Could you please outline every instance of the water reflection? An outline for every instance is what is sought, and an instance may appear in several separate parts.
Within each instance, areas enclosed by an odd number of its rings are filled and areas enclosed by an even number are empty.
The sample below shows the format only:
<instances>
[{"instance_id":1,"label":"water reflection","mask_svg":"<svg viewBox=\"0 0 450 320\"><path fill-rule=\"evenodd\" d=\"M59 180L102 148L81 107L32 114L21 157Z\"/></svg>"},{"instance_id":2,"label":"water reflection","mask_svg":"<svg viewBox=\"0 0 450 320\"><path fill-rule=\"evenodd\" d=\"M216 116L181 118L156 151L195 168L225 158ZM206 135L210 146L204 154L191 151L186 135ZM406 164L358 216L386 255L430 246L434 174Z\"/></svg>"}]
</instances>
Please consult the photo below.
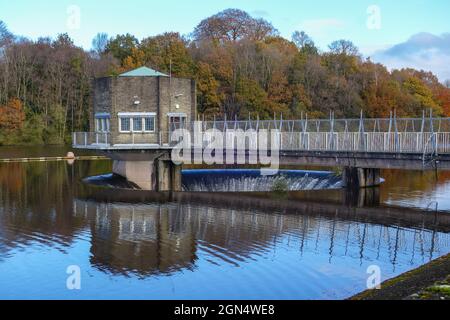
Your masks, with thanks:
<instances>
[{"instance_id":1,"label":"water reflection","mask_svg":"<svg viewBox=\"0 0 450 320\"><path fill-rule=\"evenodd\" d=\"M330 265L335 257L349 257L357 260L360 265L374 258L384 265L391 265L393 272L400 256L409 256L409 261L403 260L401 264L415 264L427 261L449 249L449 236L443 232L450 232L450 219L447 215L437 216L439 224L416 211L406 212L410 218L397 219L398 225L394 226L387 224L392 216L384 217L380 211L378 216L372 212L367 215L355 213L355 208L330 204L326 206L312 202L304 202L294 208L290 206L280 206L277 201L261 200L264 207L269 208L271 204L277 207L278 211L247 210L242 208L243 200L224 195L209 195L203 199L193 195L177 196L179 202L139 205L104 203L79 200L75 201L74 215L91 221L92 238L91 260L98 268L114 273L137 273L141 275L176 272L183 268L192 269L200 256L216 266L227 264L237 267L252 260L254 256L261 256L274 251L287 237L291 245L296 243L300 258L305 253L327 255ZM204 203L207 197L215 203L214 207ZM220 199L227 202L227 206L221 207Z\"/></svg>"},{"instance_id":2,"label":"water reflection","mask_svg":"<svg viewBox=\"0 0 450 320\"><path fill-rule=\"evenodd\" d=\"M385 203L395 205L422 208L430 206L432 202L437 202L439 209L450 211L450 200L448 196L450 192L450 171L441 171L437 173L433 171L425 171L407 172L400 170L384 170L382 174L386 180L385 185L381 190L381 197Z\"/></svg>"},{"instance_id":3,"label":"water reflection","mask_svg":"<svg viewBox=\"0 0 450 320\"><path fill-rule=\"evenodd\" d=\"M264 193L239 195L198 193L158 194L141 191L121 191L88 186L81 182L84 177L108 173L111 169L109 161L77 162L72 166L62 163L0 164L0 298L202 298L293 299L344 298L365 289L367 266L377 264L382 268L384 280L411 269L450 251L450 214L443 212L426 212L417 209L386 206L383 188L358 195L356 202L348 200L356 197L339 190L277 194ZM83 275L83 290L77 294L64 289L66 267L72 264L80 265Z\"/></svg>"},{"instance_id":4,"label":"water reflection","mask_svg":"<svg viewBox=\"0 0 450 320\"><path fill-rule=\"evenodd\" d=\"M194 235L185 222L189 218L181 214L172 206L148 205L105 204L90 202L75 201L74 216L90 221L91 235L91 263L101 270L113 273L135 273L142 276L154 274L175 272L183 268L192 269L195 259L196 246Z\"/></svg>"}]
</instances>

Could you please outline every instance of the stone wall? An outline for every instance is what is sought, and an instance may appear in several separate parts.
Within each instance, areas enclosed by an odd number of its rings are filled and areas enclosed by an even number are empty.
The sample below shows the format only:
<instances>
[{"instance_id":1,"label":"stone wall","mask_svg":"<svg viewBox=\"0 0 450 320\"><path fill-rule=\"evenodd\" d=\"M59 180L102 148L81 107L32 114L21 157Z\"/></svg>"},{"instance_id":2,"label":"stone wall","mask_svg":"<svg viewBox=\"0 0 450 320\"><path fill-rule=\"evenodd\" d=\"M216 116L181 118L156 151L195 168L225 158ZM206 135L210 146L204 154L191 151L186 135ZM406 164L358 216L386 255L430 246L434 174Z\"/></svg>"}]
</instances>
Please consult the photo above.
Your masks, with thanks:
<instances>
[{"instance_id":1,"label":"stone wall","mask_svg":"<svg viewBox=\"0 0 450 320\"><path fill-rule=\"evenodd\" d=\"M163 132L165 137L167 137L166 133L169 131L169 122L168 113L185 113L187 116L187 121L188 123L195 120L196 110L196 94L195 81L188 79L161 77L159 83L159 89L160 107L158 117L159 131ZM168 142L165 138L164 143Z\"/></svg>"},{"instance_id":2,"label":"stone wall","mask_svg":"<svg viewBox=\"0 0 450 320\"><path fill-rule=\"evenodd\" d=\"M196 112L196 89L194 80L177 78L161 77L112 77L110 78L101 78L96 80L94 86L94 113L107 112L111 113L110 128L114 144L125 144L130 143L134 139L135 143L144 144L149 144L158 143L160 138L159 132L163 133L165 137L163 142L168 142L167 135L169 128L168 121L169 123L168 113L186 113L188 122L195 120ZM157 114L155 126L156 131L154 134L146 133L119 133L119 121L118 112L153 112ZM95 131L95 127L92 114L91 123L91 131ZM135 101L140 101L138 105L134 104Z\"/></svg>"},{"instance_id":3,"label":"stone wall","mask_svg":"<svg viewBox=\"0 0 450 320\"><path fill-rule=\"evenodd\" d=\"M90 131L93 132L95 131L95 123L94 119L96 113L110 113L112 104L112 78L107 77L105 78L99 78L94 81L93 86L94 90L93 95L93 112L90 116Z\"/></svg>"}]
</instances>

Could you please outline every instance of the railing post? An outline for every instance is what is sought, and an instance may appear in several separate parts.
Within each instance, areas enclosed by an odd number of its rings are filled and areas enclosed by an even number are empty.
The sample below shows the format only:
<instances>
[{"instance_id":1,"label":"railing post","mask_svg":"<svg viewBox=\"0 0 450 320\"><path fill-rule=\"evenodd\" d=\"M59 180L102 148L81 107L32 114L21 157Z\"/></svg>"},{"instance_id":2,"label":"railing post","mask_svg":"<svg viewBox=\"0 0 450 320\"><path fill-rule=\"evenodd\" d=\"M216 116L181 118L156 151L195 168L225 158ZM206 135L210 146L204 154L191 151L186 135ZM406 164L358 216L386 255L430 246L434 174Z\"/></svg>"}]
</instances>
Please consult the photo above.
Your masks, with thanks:
<instances>
[{"instance_id":1,"label":"railing post","mask_svg":"<svg viewBox=\"0 0 450 320\"><path fill-rule=\"evenodd\" d=\"M419 141L420 141L421 133L417 132L416 135L416 152L419 152L420 148Z\"/></svg>"},{"instance_id":2,"label":"railing post","mask_svg":"<svg viewBox=\"0 0 450 320\"><path fill-rule=\"evenodd\" d=\"M395 109L394 114L394 123L395 135L395 139L394 144L395 152L397 152L401 151L400 148L399 141L399 135L397 121L397 114Z\"/></svg>"},{"instance_id":3,"label":"railing post","mask_svg":"<svg viewBox=\"0 0 450 320\"><path fill-rule=\"evenodd\" d=\"M359 151L368 151L366 150L365 133L364 120L363 111L361 110L360 120L359 131L360 139L358 149L362 148L363 149Z\"/></svg>"},{"instance_id":4,"label":"railing post","mask_svg":"<svg viewBox=\"0 0 450 320\"><path fill-rule=\"evenodd\" d=\"M335 120L335 116L334 111L331 111L330 114L330 131L329 148L330 150L334 150L335 149L334 144L334 136Z\"/></svg>"},{"instance_id":5,"label":"railing post","mask_svg":"<svg viewBox=\"0 0 450 320\"><path fill-rule=\"evenodd\" d=\"M433 111L434 110L430 109L430 125L432 137L432 145L434 154L437 154L437 138L435 132L434 126Z\"/></svg>"},{"instance_id":6,"label":"railing post","mask_svg":"<svg viewBox=\"0 0 450 320\"><path fill-rule=\"evenodd\" d=\"M73 145L76 146L77 145L76 138L77 135L75 131L73 134Z\"/></svg>"},{"instance_id":7,"label":"railing post","mask_svg":"<svg viewBox=\"0 0 450 320\"><path fill-rule=\"evenodd\" d=\"M424 145L425 147L424 138L425 129L426 119L426 115L425 110L423 110L422 117L422 122L421 126L420 139L419 148L418 152L424 152Z\"/></svg>"},{"instance_id":8,"label":"railing post","mask_svg":"<svg viewBox=\"0 0 450 320\"><path fill-rule=\"evenodd\" d=\"M88 136L87 138L88 133L86 131L84 134L84 145L87 146L88 144Z\"/></svg>"}]
</instances>

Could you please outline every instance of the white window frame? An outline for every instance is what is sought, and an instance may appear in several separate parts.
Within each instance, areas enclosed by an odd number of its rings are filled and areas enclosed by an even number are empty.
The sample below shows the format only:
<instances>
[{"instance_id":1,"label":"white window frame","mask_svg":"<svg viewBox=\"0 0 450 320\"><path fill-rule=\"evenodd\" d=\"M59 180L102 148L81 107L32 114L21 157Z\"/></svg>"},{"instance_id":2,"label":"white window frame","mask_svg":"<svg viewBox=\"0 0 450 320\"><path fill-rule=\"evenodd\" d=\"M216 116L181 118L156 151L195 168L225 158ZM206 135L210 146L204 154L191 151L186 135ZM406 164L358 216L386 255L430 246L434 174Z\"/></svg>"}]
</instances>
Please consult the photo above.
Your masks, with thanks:
<instances>
[{"instance_id":1,"label":"white window frame","mask_svg":"<svg viewBox=\"0 0 450 320\"><path fill-rule=\"evenodd\" d=\"M132 132L143 132L143 118L139 116L137 116L132 118L131 117L132 123ZM135 129L135 125L139 125L139 121L140 123L140 129Z\"/></svg>"},{"instance_id":2,"label":"white window frame","mask_svg":"<svg viewBox=\"0 0 450 320\"><path fill-rule=\"evenodd\" d=\"M118 113L119 123L119 132L122 133L152 133L156 132L156 113L138 112L121 112L123 113ZM153 124L154 130L150 131L145 130L145 119L148 118L153 118ZM125 119L123 118L129 119L130 123L130 130L128 131L123 131L122 128L122 119ZM142 120L141 126L141 130L134 130L134 119L138 119L139 118L141 122Z\"/></svg>"},{"instance_id":3,"label":"white window frame","mask_svg":"<svg viewBox=\"0 0 450 320\"><path fill-rule=\"evenodd\" d=\"M154 133L156 130L156 115L151 115L153 116L146 116L142 118L143 122L143 132L148 133ZM152 119L153 121L153 130L146 130L146 119Z\"/></svg>"},{"instance_id":4,"label":"white window frame","mask_svg":"<svg viewBox=\"0 0 450 320\"><path fill-rule=\"evenodd\" d=\"M122 133L128 133L132 132L132 118L128 117L126 117L122 116L124 117L119 117L119 132ZM130 130L122 130L122 123L123 119L128 119L129 121L129 126Z\"/></svg>"},{"instance_id":5,"label":"white window frame","mask_svg":"<svg viewBox=\"0 0 450 320\"><path fill-rule=\"evenodd\" d=\"M108 113L96 113L95 116L95 132L100 133L109 133L110 131L110 114Z\"/></svg>"}]
</instances>

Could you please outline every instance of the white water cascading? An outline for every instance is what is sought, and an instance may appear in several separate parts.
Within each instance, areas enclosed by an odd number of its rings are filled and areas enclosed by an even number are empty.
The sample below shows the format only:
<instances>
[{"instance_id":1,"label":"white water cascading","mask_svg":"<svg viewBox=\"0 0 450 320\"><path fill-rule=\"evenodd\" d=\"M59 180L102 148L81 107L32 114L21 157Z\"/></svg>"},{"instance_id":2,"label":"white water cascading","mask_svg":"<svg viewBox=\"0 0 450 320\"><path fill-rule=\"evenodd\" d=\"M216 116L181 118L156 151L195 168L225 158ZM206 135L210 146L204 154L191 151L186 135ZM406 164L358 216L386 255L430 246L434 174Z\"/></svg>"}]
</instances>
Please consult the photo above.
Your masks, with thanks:
<instances>
[{"instance_id":1,"label":"white water cascading","mask_svg":"<svg viewBox=\"0 0 450 320\"><path fill-rule=\"evenodd\" d=\"M259 170L190 170L183 172L183 191L192 192L259 192L282 191L316 190L325 189L334 189L342 187L341 178L335 174L331 172L299 171L280 171L279 174L272 176L265 176L261 175Z\"/></svg>"}]
</instances>

